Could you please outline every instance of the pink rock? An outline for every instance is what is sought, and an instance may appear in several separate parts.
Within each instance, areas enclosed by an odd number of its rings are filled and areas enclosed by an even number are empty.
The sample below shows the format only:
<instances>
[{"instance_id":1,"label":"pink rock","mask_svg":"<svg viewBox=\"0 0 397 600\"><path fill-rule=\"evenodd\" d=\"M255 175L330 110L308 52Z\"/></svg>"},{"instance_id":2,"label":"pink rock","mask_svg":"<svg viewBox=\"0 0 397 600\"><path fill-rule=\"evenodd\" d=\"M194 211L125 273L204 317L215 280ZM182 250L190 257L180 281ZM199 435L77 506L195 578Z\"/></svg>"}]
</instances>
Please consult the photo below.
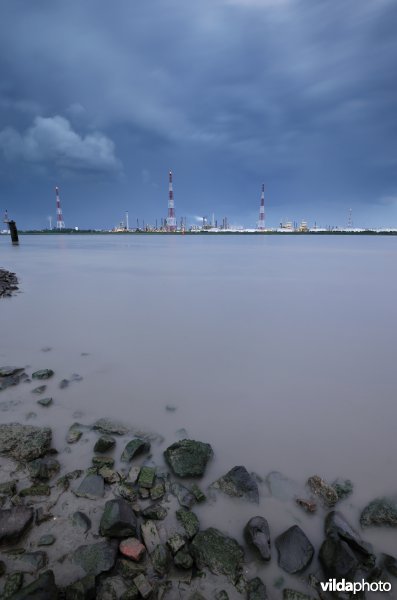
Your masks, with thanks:
<instances>
[{"instance_id":1,"label":"pink rock","mask_svg":"<svg viewBox=\"0 0 397 600\"><path fill-rule=\"evenodd\" d=\"M135 561L139 561L142 557L146 550L145 546L136 538L128 538L121 541L119 548L120 552L125 556Z\"/></svg>"}]
</instances>

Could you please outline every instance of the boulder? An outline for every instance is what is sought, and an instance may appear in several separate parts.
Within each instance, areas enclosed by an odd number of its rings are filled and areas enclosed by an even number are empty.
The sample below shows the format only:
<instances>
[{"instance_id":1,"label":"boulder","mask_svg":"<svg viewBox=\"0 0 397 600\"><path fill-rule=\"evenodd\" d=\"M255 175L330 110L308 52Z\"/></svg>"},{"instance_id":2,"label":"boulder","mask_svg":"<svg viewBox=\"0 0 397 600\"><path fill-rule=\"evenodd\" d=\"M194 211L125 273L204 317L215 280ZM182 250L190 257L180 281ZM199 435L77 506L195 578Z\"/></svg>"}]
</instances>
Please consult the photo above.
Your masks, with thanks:
<instances>
[{"instance_id":1,"label":"boulder","mask_svg":"<svg viewBox=\"0 0 397 600\"><path fill-rule=\"evenodd\" d=\"M141 514L145 519L160 520L164 520L167 515L167 509L159 503L154 503L143 510Z\"/></svg>"},{"instance_id":2,"label":"boulder","mask_svg":"<svg viewBox=\"0 0 397 600\"><path fill-rule=\"evenodd\" d=\"M192 568L193 564L193 558L186 548L183 548L176 553L174 557L174 563L176 567L182 569L187 570Z\"/></svg>"},{"instance_id":3,"label":"boulder","mask_svg":"<svg viewBox=\"0 0 397 600\"><path fill-rule=\"evenodd\" d=\"M141 524L141 533L144 543L150 555L161 542L158 531L156 525L154 521L149 520Z\"/></svg>"},{"instance_id":4,"label":"boulder","mask_svg":"<svg viewBox=\"0 0 397 600\"><path fill-rule=\"evenodd\" d=\"M379 498L374 500L367 505L362 512L360 518L360 523L362 527L375 526L380 526L397 527L397 500L394 498L386 498Z\"/></svg>"},{"instance_id":5,"label":"boulder","mask_svg":"<svg viewBox=\"0 0 397 600\"><path fill-rule=\"evenodd\" d=\"M346 542L352 549L361 553L366 556L371 556L373 553L371 545L363 541L360 536L348 522L342 514L338 511L331 511L327 516L325 522L325 533L327 537L332 537L337 536Z\"/></svg>"},{"instance_id":6,"label":"boulder","mask_svg":"<svg viewBox=\"0 0 397 600\"><path fill-rule=\"evenodd\" d=\"M72 525L79 528L85 533L91 529L91 521L87 515L80 511L75 511L71 517L71 519Z\"/></svg>"},{"instance_id":7,"label":"boulder","mask_svg":"<svg viewBox=\"0 0 397 600\"><path fill-rule=\"evenodd\" d=\"M73 554L72 559L73 563L83 568L86 573L95 576L103 572L110 570L114 565L116 560L118 548L118 544L113 542L104 541L102 542L87 545L83 545L77 548Z\"/></svg>"},{"instance_id":8,"label":"boulder","mask_svg":"<svg viewBox=\"0 0 397 600\"><path fill-rule=\"evenodd\" d=\"M95 430L99 430L101 433L117 435L123 435L127 434L131 429L127 427L124 424L104 418L101 418L94 423L92 427Z\"/></svg>"},{"instance_id":9,"label":"boulder","mask_svg":"<svg viewBox=\"0 0 397 600\"><path fill-rule=\"evenodd\" d=\"M203 475L208 462L213 455L213 450L209 444L198 441L183 439L171 445L165 450L164 455L174 474L181 477L199 477Z\"/></svg>"},{"instance_id":10,"label":"boulder","mask_svg":"<svg viewBox=\"0 0 397 600\"><path fill-rule=\"evenodd\" d=\"M153 467L143 466L140 471L137 483L141 488L149 489L153 487L156 473L156 469Z\"/></svg>"},{"instance_id":11,"label":"boulder","mask_svg":"<svg viewBox=\"0 0 397 600\"><path fill-rule=\"evenodd\" d=\"M278 564L282 569L291 574L299 573L305 569L311 562L314 554L314 548L305 534L296 524L275 539L275 543L278 553Z\"/></svg>"},{"instance_id":12,"label":"boulder","mask_svg":"<svg viewBox=\"0 0 397 600\"><path fill-rule=\"evenodd\" d=\"M32 379L44 380L48 379L54 375L54 371L50 369L42 369L32 373Z\"/></svg>"},{"instance_id":13,"label":"boulder","mask_svg":"<svg viewBox=\"0 0 397 600\"><path fill-rule=\"evenodd\" d=\"M170 552L165 544L158 544L151 555L151 561L154 568L156 572L163 576L169 571L171 565L172 559Z\"/></svg>"},{"instance_id":14,"label":"boulder","mask_svg":"<svg viewBox=\"0 0 397 600\"><path fill-rule=\"evenodd\" d=\"M130 462L135 457L143 453L150 451L150 442L140 438L136 438L128 442L121 456L121 462Z\"/></svg>"},{"instance_id":15,"label":"boulder","mask_svg":"<svg viewBox=\"0 0 397 600\"><path fill-rule=\"evenodd\" d=\"M269 561L271 557L271 546L269 525L266 519L260 516L252 517L245 527L244 531L245 537L248 543L256 548L261 558L265 561Z\"/></svg>"},{"instance_id":16,"label":"boulder","mask_svg":"<svg viewBox=\"0 0 397 600\"><path fill-rule=\"evenodd\" d=\"M138 533L138 528L136 516L130 504L125 500L120 498L106 502L100 523L100 535L107 537L115 537L119 538L136 537Z\"/></svg>"},{"instance_id":17,"label":"boulder","mask_svg":"<svg viewBox=\"0 0 397 600\"><path fill-rule=\"evenodd\" d=\"M200 526L199 520L195 513L191 511L185 509L181 509L176 512L176 516L177 520L181 523L185 531L188 538L191 539L199 532Z\"/></svg>"},{"instance_id":18,"label":"boulder","mask_svg":"<svg viewBox=\"0 0 397 600\"><path fill-rule=\"evenodd\" d=\"M29 507L19 506L9 509L4 509L0 510L0 544L17 541L30 526L33 523L34 513L33 509Z\"/></svg>"},{"instance_id":19,"label":"boulder","mask_svg":"<svg viewBox=\"0 0 397 600\"><path fill-rule=\"evenodd\" d=\"M5 455L22 462L27 460L31 461L44 455L50 448L52 437L52 433L50 428L44 427L43 428L29 425L22 425L18 423L4 424L0 425L0 454Z\"/></svg>"},{"instance_id":20,"label":"boulder","mask_svg":"<svg viewBox=\"0 0 397 600\"><path fill-rule=\"evenodd\" d=\"M55 474L59 472L60 468L60 463L55 459L49 456L44 457L36 459L27 463L29 474L32 479L37 479L43 481L47 481L52 478Z\"/></svg>"},{"instance_id":21,"label":"boulder","mask_svg":"<svg viewBox=\"0 0 397 600\"><path fill-rule=\"evenodd\" d=\"M244 556L243 550L235 540L224 535L218 530L214 528L209 529L199 532L194 538L191 544L191 552L198 568L208 567L214 574L224 574L230 579L232 583L236 583L241 574Z\"/></svg>"},{"instance_id":22,"label":"boulder","mask_svg":"<svg viewBox=\"0 0 397 600\"><path fill-rule=\"evenodd\" d=\"M248 473L247 469L243 466L235 466L230 471L213 483L211 487L219 489L228 495L234 497L239 497L258 503L259 501L259 492L257 483L253 476Z\"/></svg>"},{"instance_id":23,"label":"boulder","mask_svg":"<svg viewBox=\"0 0 397 600\"><path fill-rule=\"evenodd\" d=\"M58 600L59 594L57 586L55 584L55 579L52 571L48 570L41 574L40 577L11 596L10 600Z\"/></svg>"}]
</instances>

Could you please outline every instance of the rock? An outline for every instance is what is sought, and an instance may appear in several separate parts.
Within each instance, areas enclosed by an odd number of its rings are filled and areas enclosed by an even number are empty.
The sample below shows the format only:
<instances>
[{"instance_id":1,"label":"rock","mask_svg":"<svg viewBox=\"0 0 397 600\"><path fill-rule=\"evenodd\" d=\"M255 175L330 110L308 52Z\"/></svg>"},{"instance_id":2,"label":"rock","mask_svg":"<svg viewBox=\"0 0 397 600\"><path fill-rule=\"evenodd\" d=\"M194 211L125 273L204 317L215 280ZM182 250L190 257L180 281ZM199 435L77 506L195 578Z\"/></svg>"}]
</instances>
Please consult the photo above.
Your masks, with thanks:
<instances>
[{"instance_id":1,"label":"rock","mask_svg":"<svg viewBox=\"0 0 397 600\"><path fill-rule=\"evenodd\" d=\"M17 541L30 526L33 522L34 510L29 507L20 506L9 509L4 509L0 510L0 544Z\"/></svg>"},{"instance_id":2,"label":"rock","mask_svg":"<svg viewBox=\"0 0 397 600\"><path fill-rule=\"evenodd\" d=\"M160 499L164 496L165 492L165 487L163 483L159 483L155 485L150 489L150 496L152 500L156 500Z\"/></svg>"},{"instance_id":3,"label":"rock","mask_svg":"<svg viewBox=\"0 0 397 600\"><path fill-rule=\"evenodd\" d=\"M183 536L178 533L173 533L175 534L171 535L167 541L167 543L173 554L176 554L186 543L186 541Z\"/></svg>"},{"instance_id":4,"label":"rock","mask_svg":"<svg viewBox=\"0 0 397 600\"><path fill-rule=\"evenodd\" d=\"M248 582L247 587L247 600L268 600L268 596L267 594L266 587L260 578L257 577Z\"/></svg>"},{"instance_id":5,"label":"rock","mask_svg":"<svg viewBox=\"0 0 397 600\"><path fill-rule=\"evenodd\" d=\"M92 575L87 575L81 579L66 587L65 592L65 600L96 600L96 590L95 577Z\"/></svg>"},{"instance_id":6,"label":"rock","mask_svg":"<svg viewBox=\"0 0 397 600\"><path fill-rule=\"evenodd\" d=\"M191 569L193 565L193 558L186 548L183 548L176 553L174 557L174 563L177 568L180 568L186 570Z\"/></svg>"},{"instance_id":7,"label":"rock","mask_svg":"<svg viewBox=\"0 0 397 600\"><path fill-rule=\"evenodd\" d=\"M199 532L194 538L191 544L191 552L198 568L208 567L214 574L224 574L234 583L236 583L241 573L244 556L243 550L235 540L224 535L214 527L209 529Z\"/></svg>"},{"instance_id":8,"label":"rock","mask_svg":"<svg viewBox=\"0 0 397 600\"><path fill-rule=\"evenodd\" d=\"M32 373L32 379L44 380L48 379L54 375L54 371L50 369L42 369Z\"/></svg>"},{"instance_id":9,"label":"rock","mask_svg":"<svg viewBox=\"0 0 397 600\"><path fill-rule=\"evenodd\" d=\"M258 503L259 501L259 492L257 482L248 472L244 466L235 466L230 471L213 483L211 487L219 489L228 495L234 497L239 497Z\"/></svg>"},{"instance_id":10,"label":"rock","mask_svg":"<svg viewBox=\"0 0 397 600\"><path fill-rule=\"evenodd\" d=\"M0 367L0 378L11 377L18 374L22 373L24 370L24 368L12 366L3 366L5 367Z\"/></svg>"},{"instance_id":11,"label":"rock","mask_svg":"<svg viewBox=\"0 0 397 600\"><path fill-rule=\"evenodd\" d=\"M143 539L145 545L150 555L161 541L157 529L156 525L154 521L149 520L141 524L141 532Z\"/></svg>"},{"instance_id":12,"label":"rock","mask_svg":"<svg viewBox=\"0 0 397 600\"><path fill-rule=\"evenodd\" d=\"M116 442L115 438L109 435L101 435L96 442L94 448L94 452L102 453L106 452L111 449L115 446Z\"/></svg>"},{"instance_id":13,"label":"rock","mask_svg":"<svg viewBox=\"0 0 397 600\"><path fill-rule=\"evenodd\" d=\"M12 481L5 482L0 484L0 495L11 496L13 496L16 492L16 487L17 481L15 480L10 480Z\"/></svg>"},{"instance_id":14,"label":"rock","mask_svg":"<svg viewBox=\"0 0 397 600\"><path fill-rule=\"evenodd\" d=\"M352 481L349 479L344 480L340 479L336 479L332 484L332 486L335 490L338 496L338 500L342 500L348 497L353 491L354 487Z\"/></svg>"},{"instance_id":15,"label":"rock","mask_svg":"<svg viewBox=\"0 0 397 600\"><path fill-rule=\"evenodd\" d=\"M29 425L23 425L16 423L4 424L0 425L0 454L8 456L22 462L35 459L44 455L50 448L52 436L51 429L46 427L41 428Z\"/></svg>"},{"instance_id":16,"label":"rock","mask_svg":"<svg viewBox=\"0 0 397 600\"><path fill-rule=\"evenodd\" d=\"M142 574L140 574L133 580L134 584L143 598L145 599L149 597L151 595L152 591L152 587L149 582L147 578Z\"/></svg>"},{"instance_id":17,"label":"rock","mask_svg":"<svg viewBox=\"0 0 397 600\"><path fill-rule=\"evenodd\" d=\"M151 558L152 564L156 572L163 576L168 572L171 564L171 555L166 545L162 544L158 544L152 553Z\"/></svg>"},{"instance_id":18,"label":"rock","mask_svg":"<svg viewBox=\"0 0 397 600\"><path fill-rule=\"evenodd\" d=\"M47 387L46 385L41 385L31 390L31 393L37 394L38 395L44 393L46 391Z\"/></svg>"},{"instance_id":19,"label":"rock","mask_svg":"<svg viewBox=\"0 0 397 600\"><path fill-rule=\"evenodd\" d=\"M117 493L123 498L129 501L129 502L133 502L137 499L137 494L134 487L134 484L131 483L127 481L122 481L117 487Z\"/></svg>"},{"instance_id":20,"label":"rock","mask_svg":"<svg viewBox=\"0 0 397 600\"><path fill-rule=\"evenodd\" d=\"M118 558L116 565L116 572L131 586L133 580L137 575L141 573L145 573L148 568L148 562L145 556L140 562L136 562L128 559L122 558Z\"/></svg>"},{"instance_id":21,"label":"rock","mask_svg":"<svg viewBox=\"0 0 397 600\"><path fill-rule=\"evenodd\" d=\"M73 553L72 562L83 568L86 573L96 576L103 572L110 570L114 566L116 559L118 547L117 543L110 543L106 541L81 546Z\"/></svg>"},{"instance_id":22,"label":"rock","mask_svg":"<svg viewBox=\"0 0 397 600\"><path fill-rule=\"evenodd\" d=\"M314 600L313 596L310 596L301 592L297 591L287 588L286 587L283 591L283 600Z\"/></svg>"},{"instance_id":23,"label":"rock","mask_svg":"<svg viewBox=\"0 0 397 600\"><path fill-rule=\"evenodd\" d=\"M143 453L150 451L150 442L144 440L140 438L136 438L128 442L121 456L121 462L129 462L135 457Z\"/></svg>"},{"instance_id":24,"label":"rock","mask_svg":"<svg viewBox=\"0 0 397 600\"><path fill-rule=\"evenodd\" d=\"M58 600L59 596L58 590L55 584L54 573L50 570L43 573L34 581L14 594L10 600Z\"/></svg>"},{"instance_id":25,"label":"rock","mask_svg":"<svg viewBox=\"0 0 397 600\"><path fill-rule=\"evenodd\" d=\"M317 508L317 503L312 500L304 499L300 498L296 498L296 503L301 507L308 513L312 513L316 512Z\"/></svg>"},{"instance_id":26,"label":"rock","mask_svg":"<svg viewBox=\"0 0 397 600\"><path fill-rule=\"evenodd\" d=\"M305 569L311 562L314 554L314 548L302 530L296 524L275 539L275 543L278 553L278 564L282 569L291 574L299 573Z\"/></svg>"},{"instance_id":27,"label":"rock","mask_svg":"<svg viewBox=\"0 0 397 600\"><path fill-rule=\"evenodd\" d=\"M54 518L54 514L50 513L48 509L44 510L44 508L40 506L41 507L38 507L36 511L35 522L36 525L39 525L45 522Z\"/></svg>"},{"instance_id":28,"label":"rock","mask_svg":"<svg viewBox=\"0 0 397 600\"><path fill-rule=\"evenodd\" d=\"M117 600L121 598L126 591L126 587L125 583L121 577L117 576L108 577L108 576L100 580L96 590L95 600Z\"/></svg>"},{"instance_id":29,"label":"rock","mask_svg":"<svg viewBox=\"0 0 397 600\"><path fill-rule=\"evenodd\" d=\"M68 379L62 379L59 384L59 388L62 389L64 389L68 387L70 382L69 381Z\"/></svg>"},{"instance_id":30,"label":"rock","mask_svg":"<svg viewBox=\"0 0 397 600\"><path fill-rule=\"evenodd\" d=\"M37 399L37 403L44 407L48 407L53 403L53 399L52 397L48 397L46 398L42 398L38 400Z\"/></svg>"},{"instance_id":31,"label":"rock","mask_svg":"<svg viewBox=\"0 0 397 600\"><path fill-rule=\"evenodd\" d=\"M99 469L103 467L107 467L111 469L114 465L114 461L115 462L113 458L108 456L93 456L92 459L92 464Z\"/></svg>"},{"instance_id":32,"label":"rock","mask_svg":"<svg viewBox=\"0 0 397 600\"><path fill-rule=\"evenodd\" d=\"M171 485L171 490L172 494L176 496L180 505L186 508L190 508L196 503L196 499L194 495L184 486L177 482L173 482Z\"/></svg>"},{"instance_id":33,"label":"rock","mask_svg":"<svg viewBox=\"0 0 397 600\"><path fill-rule=\"evenodd\" d=\"M50 534L48 534L40 537L37 544L39 546L49 546L54 544L56 540L55 536Z\"/></svg>"},{"instance_id":34,"label":"rock","mask_svg":"<svg viewBox=\"0 0 397 600\"><path fill-rule=\"evenodd\" d=\"M260 516L252 517L245 527L244 531L247 542L255 547L264 561L269 561L271 557L271 553L270 549L271 545L270 538L270 532L268 523L266 519Z\"/></svg>"},{"instance_id":35,"label":"rock","mask_svg":"<svg viewBox=\"0 0 397 600\"><path fill-rule=\"evenodd\" d=\"M347 543L353 550L357 551L366 556L373 556L373 550L371 545L363 541L360 536L347 521L341 513L337 511L331 511L327 516L325 522L325 533L327 537L333 537L337 536L341 539L347 542Z\"/></svg>"},{"instance_id":36,"label":"rock","mask_svg":"<svg viewBox=\"0 0 397 600\"><path fill-rule=\"evenodd\" d=\"M120 553L129 558L137 562L141 560L144 555L146 551L145 546L136 538L131 537L121 541L119 547Z\"/></svg>"},{"instance_id":37,"label":"rock","mask_svg":"<svg viewBox=\"0 0 397 600\"><path fill-rule=\"evenodd\" d=\"M20 569L28 572L37 571L45 567L48 562L48 558L46 552L42 551L37 551L35 552L27 552L21 555L20 561L26 564L26 569Z\"/></svg>"},{"instance_id":38,"label":"rock","mask_svg":"<svg viewBox=\"0 0 397 600\"><path fill-rule=\"evenodd\" d=\"M277 471L273 471L268 474L266 478L266 482L269 488L271 495L275 498L282 501L289 501L293 499L296 495L300 495L302 492L302 488L294 481L290 479L281 473Z\"/></svg>"},{"instance_id":39,"label":"rock","mask_svg":"<svg viewBox=\"0 0 397 600\"><path fill-rule=\"evenodd\" d=\"M83 533L86 533L91 527L91 521L88 516L83 513L80 511L75 511L71 517L71 521L73 525L74 526L79 528L83 530Z\"/></svg>"},{"instance_id":40,"label":"rock","mask_svg":"<svg viewBox=\"0 0 397 600\"><path fill-rule=\"evenodd\" d=\"M104 482L103 478L99 475L95 474L88 474L82 481L79 486L74 492L76 496L90 499L94 500L100 498L104 496Z\"/></svg>"},{"instance_id":41,"label":"rock","mask_svg":"<svg viewBox=\"0 0 397 600\"><path fill-rule=\"evenodd\" d=\"M106 502L100 523L100 535L107 537L116 537L120 538L127 537L137 537L137 520L134 512L129 503L123 499L115 499Z\"/></svg>"},{"instance_id":42,"label":"rock","mask_svg":"<svg viewBox=\"0 0 397 600\"><path fill-rule=\"evenodd\" d=\"M195 513L191 511L185 509L181 509L176 512L176 518L182 525L185 530L187 536L190 540L197 534L200 528L199 520Z\"/></svg>"},{"instance_id":43,"label":"rock","mask_svg":"<svg viewBox=\"0 0 397 600\"><path fill-rule=\"evenodd\" d=\"M153 487L156 471L154 467L152 467L145 466L141 468L137 483L141 487L147 489L149 489Z\"/></svg>"},{"instance_id":44,"label":"rock","mask_svg":"<svg viewBox=\"0 0 397 600\"><path fill-rule=\"evenodd\" d=\"M331 507L335 505L338 501L338 495L335 489L325 481L316 475L309 478L307 482L312 492L320 498L326 507Z\"/></svg>"},{"instance_id":45,"label":"rock","mask_svg":"<svg viewBox=\"0 0 397 600\"><path fill-rule=\"evenodd\" d=\"M43 483L39 483L31 486L27 488L20 490L19 495L20 497L35 496L49 496L50 494L50 489L49 485Z\"/></svg>"},{"instance_id":46,"label":"rock","mask_svg":"<svg viewBox=\"0 0 397 600\"><path fill-rule=\"evenodd\" d=\"M382 555L383 561L383 566L389 574L391 574L393 577L397 577L397 559L389 555L385 554Z\"/></svg>"},{"instance_id":47,"label":"rock","mask_svg":"<svg viewBox=\"0 0 397 600\"><path fill-rule=\"evenodd\" d=\"M70 481L74 480L80 477L83 473L83 471L79 469L77 469L73 471L66 474L59 478L56 482L57 487L61 488L61 489L65 490L69 489L70 483Z\"/></svg>"},{"instance_id":48,"label":"rock","mask_svg":"<svg viewBox=\"0 0 397 600\"><path fill-rule=\"evenodd\" d=\"M83 433L83 426L80 424L76 422L71 425L68 431L66 438L67 443L72 444L78 442L81 437Z\"/></svg>"},{"instance_id":49,"label":"rock","mask_svg":"<svg viewBox=\"0 0 397 600\"><path fill-rule=\"evenodd\" d=\"M360 523L362 527L375 526L397 527L397 500L393 498L379 498L374 500L367 505L362 512L360 518Z\"/></svg>"},{"instance_id":50,"label":"rock","mask_svg":"<svg viewBox=\"0 0 397 600\"><path fill-rule=\"evenodd\" d=\"M229 600L229 597L226 591L225 590L221 590L215 594L215 600Z\"/></svg>"},{"instance_id":51,"label":"rock","mask_svg":"<svg viewBox=\"0 0 397 600\"><path fill-rule=\"evenodd\" d=\"M209 444L192 440L184 439L173 444L165 450L164 455L174 474L181 477L199 477L203 475L207 464L209 460L213 455L212 447Z\"/></svg>"},{"instance_id":52,"label":"rock","mask_svg":"<svg viewBox=\"0 0 397 600\"><path fill-rule=\"evenodd\" d=\"M98 430L106 434L124 435L129 433L130 429L121 423L104 418L101 418L94 423L92 427L94 430Z\"/></svg>"},{"instance_id":53,"label":"rock","mask_svg":"<svg viewBox=\"0 0 397 600\"><path fill-rule=\"evenodd\" d=\"M323 568L325 574L327 578L338 578L336 579L346 578L350 580L354 578L354 575L359 565L359 563L353 551L346 542L336 537L334 538L328 537L321 546L319 553L319 560Z\"/></svg>"},{"instance_id":54,"label":"rock","mask_svg":"<svg viewBox=\"0 0 397 600\"><path fill-rule=\"evenodd\" d=\"M4 587L4 598L9 598L13 595L20 590L23 585L23 581L24 575L22 572L18 571L11 573L7 576Z\"/></svg>"},{"instance_id":55,"label":"rock","mask_svg":"<svg viewBox=\"0 0 397 600\"><path fill-rule=\"evenodd\" d=\"M117 483L120 481L121 477L119 473L105 466L98 470L98 474L103 477L104 481L107 483L112 484Z\"/></svg>"},{"instance_id":56,"label":"rock","mask_svg":"<svg viewBox=\"0 0 397 600\"><path fill-rule=\"evenodd\" d=\"M60 463L56 459L46 456L48 457L39 458L34 460L27 463L29 474L32 479L37 479L43 481L47 481L52 478L55 474L59 472L60 468Z\"/></svg>"},{"instance_id":57,"label":"rock","mask_svg":"<svg viewBox=\"0 0 397 600\"><path fill-rule=\"evenodd\" d=\"M205 495L202 491L197 484L192 484L190 487L190 491L194 496L197 502L202 502L206 500L206 496Z\"/></svg>"},{"instance_id":58,"label":"rock","mask_svg":"<svg viewBox=\"0 0 397 600\"><path fill-rule=\"evenodd\" d=\"M159 503L156 503L149 506L142 511L142 515L145 519L160 520L164 520L167 515L167 509Z\"/></svg>"}]
</instances>

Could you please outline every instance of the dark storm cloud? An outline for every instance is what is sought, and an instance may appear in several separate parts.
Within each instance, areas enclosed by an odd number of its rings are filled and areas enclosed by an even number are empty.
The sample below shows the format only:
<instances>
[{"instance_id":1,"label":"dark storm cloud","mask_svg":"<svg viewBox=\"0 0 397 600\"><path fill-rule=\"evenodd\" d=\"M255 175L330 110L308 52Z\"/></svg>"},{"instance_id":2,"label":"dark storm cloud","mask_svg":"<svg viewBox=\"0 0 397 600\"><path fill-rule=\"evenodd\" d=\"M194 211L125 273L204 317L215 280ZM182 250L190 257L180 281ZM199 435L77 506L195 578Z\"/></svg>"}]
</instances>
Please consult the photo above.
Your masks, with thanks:
<instances>
[{"instance_id":1,"label":"dark storm cloud","mask_svg":"<svg viewBox=\"0 0 397 600\"><path fill-rule=\"evenodd\" d=\"M200 176L205 186L209 181L216 196L223 185L229 201L225 207L241 216L257 211L256 199L243 200L247 190L256 190L265 176L271 188L272 201L293 211L298 198L321 214L347 202L361 207L377 203L390 208L389 215L393 215L394 205L382 203L382 198L395 197L397 192L395 135L397 86L395 82L397 6L393 0L209 0L191 4L181 0L109 3L96 0L62 2L43 0L33 3L10 1L3 3L1 27L0 144L4 159L23 166L31 163L56 172L100 172L112 178L124 166L125 178L117 183L120 196L127 188L141 195L157 187L164 171L173 165L185 194L186 213L201 211L202 194L190 183L200 164ZM159 214L159 201L147 196L148 217ZM146 186L148 172L153 186ZM213 208L222 200L211 199Z\"/></svg>"}]
</instances>

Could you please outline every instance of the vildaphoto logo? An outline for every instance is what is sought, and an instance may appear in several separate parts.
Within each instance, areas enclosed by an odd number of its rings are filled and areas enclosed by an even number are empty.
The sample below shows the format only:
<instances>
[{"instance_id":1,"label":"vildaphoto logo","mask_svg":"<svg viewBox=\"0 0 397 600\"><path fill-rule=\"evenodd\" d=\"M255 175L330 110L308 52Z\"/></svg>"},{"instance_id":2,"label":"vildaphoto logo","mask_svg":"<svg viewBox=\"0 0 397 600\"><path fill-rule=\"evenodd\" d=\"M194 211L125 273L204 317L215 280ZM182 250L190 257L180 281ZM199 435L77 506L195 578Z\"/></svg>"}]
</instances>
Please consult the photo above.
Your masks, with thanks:
<instances>
[{"instance_id":1,"label":"vildaphoto logo","mask_svg":"<svg viewBox=\"0 0 397 600\"><path fill-rule=\"evenodd\" d=\"M324 592L352 592L355 594L363 591L380 592L390 592L392 587L390 582L383 582L379 581L370 583L364 580L360 581L348 581L343 578L342 580L330 579L326 582L320 582L321 587Z\"/></svg>"}]
</instances>

